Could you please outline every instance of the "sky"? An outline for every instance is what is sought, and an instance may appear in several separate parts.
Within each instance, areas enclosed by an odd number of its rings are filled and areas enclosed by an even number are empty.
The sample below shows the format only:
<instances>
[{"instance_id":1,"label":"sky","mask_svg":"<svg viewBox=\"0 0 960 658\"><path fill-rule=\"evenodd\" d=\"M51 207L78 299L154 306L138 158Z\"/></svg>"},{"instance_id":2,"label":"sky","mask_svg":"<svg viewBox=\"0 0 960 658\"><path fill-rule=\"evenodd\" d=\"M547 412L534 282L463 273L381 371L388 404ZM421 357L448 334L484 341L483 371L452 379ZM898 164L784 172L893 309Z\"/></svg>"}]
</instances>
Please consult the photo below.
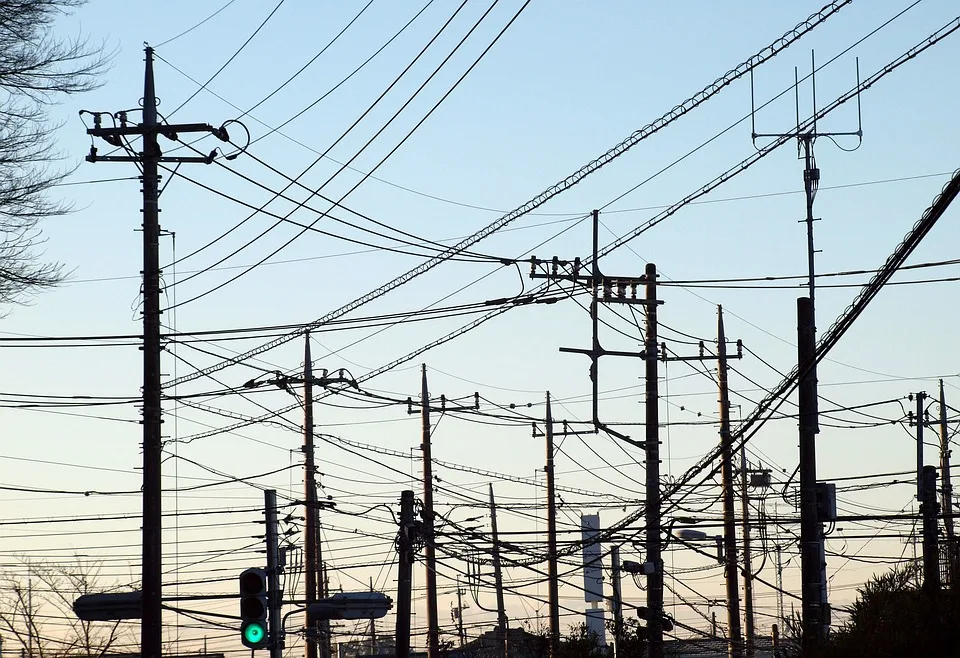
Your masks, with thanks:
<instances>
[{"instance_id":1,"label":"sky","mask_svg":"<svg viewBox=\"0 0 960 658\"><path fill-rule=\"evenodd\" d=\"M153 7L106 0L82 6L57 22L57 35L88 38L114 55L100 88L55 107L57 147L74 173L55 191L75 212L43 221L44 257L65 264L66 284L7 311L0 325L5 443L3 566L16 573L23 557L98 565L105 584L135 585L139 572L140 396L140 189L133 164L83 162L91 144L79 111L135 112L143 92L143 44L154 47L158 111L167 122L225 124L241 151L236 158L162 171L161 219L166 346L163 365L165 388L165 594L233 593L239 571L262 563L262 487L276 488L285 515L303 497L300 401L276 386L243 391L244 382L303 370L303 337L204 376L193 376L362 297L537 196L759 52L823 6L819 2L661 3L498 0L494 2L169 2ZM443 547L438 569L443 637L455 640L448 612L461 580L471 636L496 624L487 563L481 559L482 585L472 596L470 527L489 537L488 484L496 488L500 532L543 560L544 482L543 399L550 390L555 419L581 431L558 439L561 545L578 540L580 513L599 513L606 528L643 506L643 451L590 429L588 360L558 348L590 346L586 296L555 284L556 304L523 304L411 359L402 358L534 287L525 258L585 258L590 252L590 210L601 209L600 246L634 230L771 143L750 133L781 134L866 79L958 17L952 2L852 2L791 46L683 117L468 251L310 334L314 367L357 378L400 361L353 392L324 397L315 404L321 494L337 507L321 519L332 590L380 589L395 595L394 519L402 489L420 490L420 420L403 401L418 401L421 363L427 366L431 398L455 406L480 395L480 413L434 412L432 440ZM639 277L648 262L658 267L660 338L674 355L715 354L718 304L729 339L745 346L729 372L733 420L745 417L796 362L796 299L804 294L807 256L802 162L794 139L602 259L604 274ZM955 324L957 209L950 209L908 260L908 265L938 264L897 273L821 365L818 476L837 483L841 515L915 513L916 430L906 422L912 393L938 394L939 379L955 408L960 384L949 327ZM821 177L815 207L817 326L822 335L898 245L957 168L956 93L950 85L959 43L953 33L817 123L820 133L863 133L816 139L814 150ZM775 520L754 533L754 568L772 584L779 545L785 590L799 591L795 514L797 443L794 397L746 446L751 468L771 469L774 487L751 491L753 510ZM660 363L662 475L669 485L718 443L715 360ZM917 551L908 519L837 523L826 542L830 599L838 608L853 601L856 585ZM723 595L722 565L674 544L666 554L668 612L702 631ZM643 363L607 356L600 363L600 418L643 436ZM546 620L546 586L536 570L506 568L510 624L537 628ZM167 638L181 650L241 651L236 631L168 613ZM636 352L642 343L642 314L603 305L600 338L605 348ZM705 532L719 532L719 485L711 477L684 502L683 513L702 516ZM582 620L582 586L575 553L562 566L563 626ZM758 628L766 634L779 615L775 590L757 585ZM424 646L423 565L415 566L415 646ZM616 534L623 559L642 559L640 523ZM233 600L196 603L200 611L235 615ZM934 429L926 433L925 463L940 463ZM286 591L302 591L293 549ZM642 606L645 592L627 581L624 600ZM201 152L233 149L208 137L192 147ZM166 155L195 155L186 145L164 141ZM292 636L286 651L297 656L303 641ZM366 630L340 627L338 640Z\"/></svg>"}]
</instances>

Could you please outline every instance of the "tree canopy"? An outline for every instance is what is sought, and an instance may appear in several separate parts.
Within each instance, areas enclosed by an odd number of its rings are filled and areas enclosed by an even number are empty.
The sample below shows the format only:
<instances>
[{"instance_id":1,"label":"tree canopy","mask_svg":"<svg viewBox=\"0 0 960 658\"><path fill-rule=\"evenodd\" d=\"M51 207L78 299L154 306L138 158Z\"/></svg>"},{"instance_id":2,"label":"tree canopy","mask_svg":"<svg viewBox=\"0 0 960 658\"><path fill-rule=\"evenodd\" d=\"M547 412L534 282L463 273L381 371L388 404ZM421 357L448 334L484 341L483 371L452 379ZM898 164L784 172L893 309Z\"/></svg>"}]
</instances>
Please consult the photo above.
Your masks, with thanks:
<instances>
[{"instance_id":1,"label":"tree canopy","mask_svg":"<svg viewBox=\"0 0 960 658\"><path fill-rule=\"evenodd\" d=\"M876 576L858 590L858 597L850 607L848 620L830 634L827 656L855 658L862 656L877 658L912 656L944 657L960 655L960 596L950 590L931 592L923 591L917 584L917 565L910 564Z\"/></svg>"}]
</instances>

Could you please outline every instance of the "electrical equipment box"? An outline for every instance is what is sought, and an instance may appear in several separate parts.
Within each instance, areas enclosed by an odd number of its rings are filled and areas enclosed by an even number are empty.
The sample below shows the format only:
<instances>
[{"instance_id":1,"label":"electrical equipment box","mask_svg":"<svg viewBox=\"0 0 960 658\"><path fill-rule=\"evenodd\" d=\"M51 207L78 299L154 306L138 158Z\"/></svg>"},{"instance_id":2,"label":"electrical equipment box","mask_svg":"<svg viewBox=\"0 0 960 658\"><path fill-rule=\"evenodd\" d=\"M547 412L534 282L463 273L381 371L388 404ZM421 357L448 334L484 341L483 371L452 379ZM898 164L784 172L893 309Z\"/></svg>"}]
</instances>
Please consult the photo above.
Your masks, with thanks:
<instances>
[{"instance_id":1,"label":"electrical equipment box","mask_svg":"<svg viewBox=\"0 0 960 658\"><path fill-rule=\"evenodd\" d=\"M771 486L771 473L769 469L765 469L763 470L750 472L750 479L749 486L755 488L767 488Z\"/></svg>"},{"instance_id":2,"label":"electrical equipment box","mask_svg":"<svg viewBox=\"0 0 960 658\"><path fill-rule=\"evenodd\" d=\"M816 485L816 503L818 520L822 522L828 522L835 521L837 517L836 485L832 483L817 482Z\"/></svg>"}]
</instances>

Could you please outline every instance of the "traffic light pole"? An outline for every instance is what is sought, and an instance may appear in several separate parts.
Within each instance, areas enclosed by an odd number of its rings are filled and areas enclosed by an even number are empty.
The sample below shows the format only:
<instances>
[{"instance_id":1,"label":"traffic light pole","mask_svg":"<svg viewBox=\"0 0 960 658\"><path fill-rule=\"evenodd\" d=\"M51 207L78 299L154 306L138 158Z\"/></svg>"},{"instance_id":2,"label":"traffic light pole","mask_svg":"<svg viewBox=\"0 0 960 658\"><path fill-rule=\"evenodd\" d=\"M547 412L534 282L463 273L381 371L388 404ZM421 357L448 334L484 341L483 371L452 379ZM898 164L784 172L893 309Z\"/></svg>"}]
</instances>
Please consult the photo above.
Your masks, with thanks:
<instances>
[{"instance_id":1,"label":"traffic light pole","mask_svg":"<svg viewBox=\"0 0 960 658\"><path fill-rule=\"evenodd\" d=\"M266 546L268 589L268 618L270 658L282 658L284 643L283 631L281 625L281 610L282 592L280 591L278 529L276 494L276 490L264 490L266 527Z\"/></svg>"}]
</instances>

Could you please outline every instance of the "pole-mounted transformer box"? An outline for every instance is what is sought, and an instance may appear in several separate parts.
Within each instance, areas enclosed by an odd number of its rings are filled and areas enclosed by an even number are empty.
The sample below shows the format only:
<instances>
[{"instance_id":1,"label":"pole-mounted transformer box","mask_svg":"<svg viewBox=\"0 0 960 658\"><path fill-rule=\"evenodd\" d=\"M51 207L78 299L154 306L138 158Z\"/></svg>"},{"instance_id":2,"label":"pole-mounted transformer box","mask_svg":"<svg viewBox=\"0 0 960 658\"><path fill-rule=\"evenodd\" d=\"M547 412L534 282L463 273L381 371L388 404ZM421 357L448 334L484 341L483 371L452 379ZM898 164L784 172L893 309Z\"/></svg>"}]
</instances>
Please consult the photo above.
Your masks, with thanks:
<instances>
[{"instance_id":1,"label":"pole-mounted transformer box","mask_svg":"<svg viewBox=\"0 0 960 658\"><path fill-rule=\"evenodd\" d=\"M833 483L817 482L816 485L816 499L817 519L821 522L828 522L835 521L837 517L836 485Z\"/></svg>"}]
</instances>

